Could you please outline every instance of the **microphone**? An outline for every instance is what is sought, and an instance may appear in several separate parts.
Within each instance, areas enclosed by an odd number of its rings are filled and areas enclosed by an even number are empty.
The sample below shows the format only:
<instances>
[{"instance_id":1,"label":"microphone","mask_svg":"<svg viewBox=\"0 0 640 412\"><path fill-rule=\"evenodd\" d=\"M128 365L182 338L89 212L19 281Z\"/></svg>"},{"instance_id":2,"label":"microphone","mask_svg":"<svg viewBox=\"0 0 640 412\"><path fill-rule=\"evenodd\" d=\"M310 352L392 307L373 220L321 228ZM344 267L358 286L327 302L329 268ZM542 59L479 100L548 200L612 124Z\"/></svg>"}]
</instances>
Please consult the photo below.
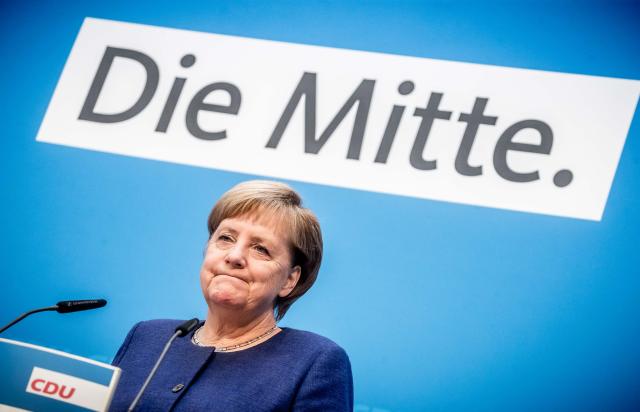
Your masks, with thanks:
<instances>
[{"instance_id":1,"label":"microphone","mask_svg":"<svg viewBox=\"0 0 640 412\"><path fill-rule=\"evenodd\" d=\"M0 329L0 333L1 333L32 314L45 311L56 311L59 313L67 313L98 308L105 306L108 302L103 299L96 299L92 300L85 300L63 301L58 302L56 305L35 309L22 314L11 322Z\"/></svg>"},{"instance_id":2,"label":"microphone","mask_svg":"<svg viewBox=\"0 0 640 412\"><path fill-rule=\"evenodd\" d=\"M149 383L155 374L161 362L167 353L170 346L176 338L185 336L194 330L200 322L196 317L183 323L176 328L174 333L166 344L164 348L144 383L140 390L129 407L127 412L132 412L138 403L142 395L146 389Z\"/></svg>"},{"instance_id":3,"label":"microphone","mask_svg":"<svg viewBox=\"0 0 640 412\"><path fill-rule=\"evenodd\" d=\"M56 311L59 313L68 313L73 312L93 309L102 307L106 305L107 301L103 299L97 299L93 300L83 300L61 301L56 304L57 308Z\"/></svg>"},{"instance_id":4,"label":"microphone","mask_svg":"<svg viewBox=\"0 0 640 412\"><path fill-rule=\"evenodd\" d=\"M176 333L179 332L181 333L177 336L180 337L185 336L195 329L198 324L199 324L199 320L196 318L192 318L194 319L189 320L178 326L175 330Z\"/></svg>"}]
</instances>

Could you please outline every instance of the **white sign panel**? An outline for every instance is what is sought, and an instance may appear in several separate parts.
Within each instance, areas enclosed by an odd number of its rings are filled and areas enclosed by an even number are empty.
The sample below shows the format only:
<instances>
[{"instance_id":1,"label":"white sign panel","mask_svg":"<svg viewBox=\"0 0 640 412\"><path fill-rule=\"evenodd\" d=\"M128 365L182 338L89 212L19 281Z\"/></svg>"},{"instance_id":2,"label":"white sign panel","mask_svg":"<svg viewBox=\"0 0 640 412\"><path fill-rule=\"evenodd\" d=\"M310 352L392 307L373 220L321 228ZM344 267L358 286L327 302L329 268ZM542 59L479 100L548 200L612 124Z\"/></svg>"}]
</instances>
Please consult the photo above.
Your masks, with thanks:
<instances>
[{"instance_id":1,"label":"white sign panel","mask_svg":"<svg viewBox=\"0 0 640 412\"><path fill-rule=\"evenodd\" d=\"M74 44L38 134L39 141L184 164L429 199L600 221L640 92L640 81L517 69L266 41L87 18Z\"/></svg>"},{"instance_id":2,"label":"white sign panel","mask_svg":"<svg viewBox=\"0 0 640 412\"><path fill-rule=\"evenodd\" d=\"M47 397L95 411L105 411L108 404L110 392L108 386L102 385L83 379L62 373L38 367L34 367L26 388L26 392L41 396Z\"/></svg>"}]
</instances>

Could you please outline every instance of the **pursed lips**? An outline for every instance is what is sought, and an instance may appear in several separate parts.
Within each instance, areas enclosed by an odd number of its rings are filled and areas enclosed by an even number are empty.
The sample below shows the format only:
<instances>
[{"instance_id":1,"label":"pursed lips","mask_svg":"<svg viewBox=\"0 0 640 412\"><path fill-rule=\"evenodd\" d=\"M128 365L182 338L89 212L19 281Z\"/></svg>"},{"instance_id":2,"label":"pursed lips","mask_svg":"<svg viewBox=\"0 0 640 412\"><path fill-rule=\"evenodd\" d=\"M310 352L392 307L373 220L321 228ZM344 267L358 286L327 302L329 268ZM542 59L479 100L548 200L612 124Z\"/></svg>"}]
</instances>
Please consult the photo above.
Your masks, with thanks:
<instances>
[{"instance_id":1,"label":"pursed lips","mask_svg":"<svg viewBox=\"0 0 640 412\"><path fill-rule=\"evenodd\" d=\"M244 282L247 283L247 281L243 278L239 276L235 275L232 275L224 273L213 273L213 278L221 276L224 276L236 279Z\"/></svg>"}]
</instances>

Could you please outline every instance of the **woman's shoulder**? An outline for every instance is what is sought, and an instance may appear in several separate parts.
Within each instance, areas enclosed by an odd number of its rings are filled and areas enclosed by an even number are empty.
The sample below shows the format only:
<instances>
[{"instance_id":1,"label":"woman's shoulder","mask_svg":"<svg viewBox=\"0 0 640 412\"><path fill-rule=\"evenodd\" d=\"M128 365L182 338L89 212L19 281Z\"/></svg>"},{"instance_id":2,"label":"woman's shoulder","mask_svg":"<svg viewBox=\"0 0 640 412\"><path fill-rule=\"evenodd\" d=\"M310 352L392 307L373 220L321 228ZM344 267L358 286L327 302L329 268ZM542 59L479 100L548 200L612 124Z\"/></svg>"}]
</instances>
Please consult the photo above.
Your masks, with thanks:
<instances>
[{"instance_id":1,"label":"woman's shoulder","mask_svg":"<svg viewBox=\"0 0 640 412\"><path fill-rule=\"evenodd\" d=\"M168 340L174 333L176 328L184 322L183 320L167 319L156 319L138 322L130 329L124 341L115 356L113 364L117 365L121 362L126 353L142 353L146 356L157 356Z\"/></svg>"},{"instance_id":2,"label":"woman's shoulder","mask_svg":"<svg viewBox=\"0 0 640 412\"><path fill-rule=\"evenodd\" d=\"M318 353L321 352L326 352L337 353L346 356L346 353L342 347L332 340L326 337L313 332L286 327L283 327L281 332L283 344L284 342L287 347L296 349L302 351Z\"/></svg>"},{"instance_id":3,"label":"woman's shoulder","mask_svg":"<svg viewBox=\"0 0 640 412\"><path fill-rule=\"evenodd\" d=\"M171 335L179 325L184 322L183 320L171 319L154 319L152 320L147 320L139 322L133 326L131 332L138 334L143 334L153 336L155 335L160 336L166 336L169 332Z\"/></svg>"},{"instance_id":4,"label":"woman's shoulder","mask_svg":"<svg viewBox=\"0 0 640 412\"><path fill-rule=\"evenodd\" d=\"M326 347L339 346L334 341L326 337L316 333L304 330L297 329L289 327L282 327L283 335L288 339L295 341L311 343L321 346L328 346Z\"/></svg>"},{"instance_id":5,"label":"woman's shoulder","mask_svg":"<svg viewBox=\"0 0 640 412\"><path fill-rule=\"evenodd\" d=\"M174 329L186 320L172 319L153 319L151 320L146 320L138 322L138 327L142 327L144 329L154 329L169 330Z\"/></svg>"},{"instance_id":6,"label":"woman's shoulder","mask_svg":"<svg viewBox=\"0 0 640 412\"><path fill-rule=\"evenodd\" d=\"M147 320L138 322L131 328L126 337L124 345L127 346L134 343L142 343L146 344L150 342L164 342L172 336L176 328L184 322L183 320L169 319L155 319L153 320Z\"/></svg>"}]
</instances>

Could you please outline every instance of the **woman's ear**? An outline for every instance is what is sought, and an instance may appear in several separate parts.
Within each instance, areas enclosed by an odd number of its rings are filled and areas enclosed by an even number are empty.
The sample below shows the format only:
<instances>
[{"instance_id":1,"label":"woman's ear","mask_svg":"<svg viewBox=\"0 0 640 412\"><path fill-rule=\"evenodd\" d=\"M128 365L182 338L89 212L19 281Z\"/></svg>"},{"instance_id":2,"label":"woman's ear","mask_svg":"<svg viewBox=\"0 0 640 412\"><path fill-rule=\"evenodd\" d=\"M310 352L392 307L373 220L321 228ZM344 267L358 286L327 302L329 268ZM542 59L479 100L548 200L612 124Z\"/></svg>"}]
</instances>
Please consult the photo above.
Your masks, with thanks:
<instances>
[{"instance_id":1,"label":"woman's ear","mask_svg":"<svg viewBox=\"0 0 640 412\"><path fill-rule=\"evenodd\" d=\"M278 294L279 297L285 297L289 295L294 288L298 282L301 274L301 267L296 264L289 272L286 281L281 289Z\"/></svg>"}]
</instances>

